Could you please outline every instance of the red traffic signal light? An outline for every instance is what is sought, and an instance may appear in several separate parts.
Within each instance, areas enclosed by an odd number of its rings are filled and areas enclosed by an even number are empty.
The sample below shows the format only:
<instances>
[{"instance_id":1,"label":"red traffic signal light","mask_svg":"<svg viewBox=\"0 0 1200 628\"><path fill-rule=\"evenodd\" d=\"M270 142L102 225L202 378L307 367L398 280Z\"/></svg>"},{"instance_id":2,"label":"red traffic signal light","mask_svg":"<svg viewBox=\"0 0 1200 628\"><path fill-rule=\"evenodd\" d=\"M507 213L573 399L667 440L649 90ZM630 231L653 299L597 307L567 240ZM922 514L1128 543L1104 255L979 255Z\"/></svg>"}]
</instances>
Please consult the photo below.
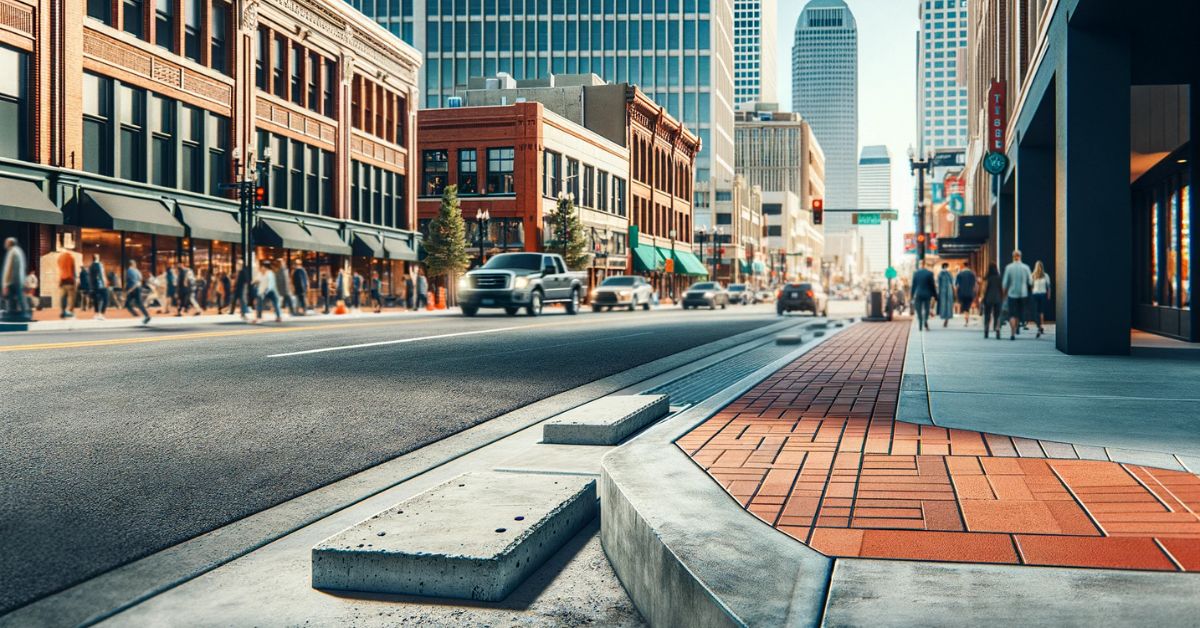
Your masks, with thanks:
<instances>
[{"instance_id":1,"label":"red traffic signal light","mask_svg":"<svg viewBox=\"0 0 1200 628\"><path fill-rule=\"evenodd\" d=\"M266 190L265 186L259 186L255 187L254 196L254 202L260 205L264 203L266 195Z\"/></svg>"},{"instance_id":2,"label":"red traffic signal light","mask_svg":"<svg viewBox=\"0 0 1200 628\"><path fill-rule=\"evenodd\" d=\"M813 225L823 225L823 199L812 199Z\"/></svg>"},{"instance_id":3,"label":"red traffic signal light","mask_svg":"<svg viewBox=\"0 0 1200 628\"><path fill-rule=\"evenodd\" d=\"M920 243L924 243L926 239L926 237L924 233L922 233L917 235L917 242Z\"/></svg>"}]
</instances>

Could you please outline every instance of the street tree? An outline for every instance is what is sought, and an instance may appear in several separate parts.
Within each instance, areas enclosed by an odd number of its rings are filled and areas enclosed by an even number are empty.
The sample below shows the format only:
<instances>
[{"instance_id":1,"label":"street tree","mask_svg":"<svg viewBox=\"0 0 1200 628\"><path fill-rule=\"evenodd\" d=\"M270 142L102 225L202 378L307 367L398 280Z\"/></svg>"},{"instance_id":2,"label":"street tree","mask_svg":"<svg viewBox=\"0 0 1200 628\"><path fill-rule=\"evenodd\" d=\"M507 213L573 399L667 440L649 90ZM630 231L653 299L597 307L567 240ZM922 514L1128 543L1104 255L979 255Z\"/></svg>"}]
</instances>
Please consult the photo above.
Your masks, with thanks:
<instances>
[{"instance_id":1,"label":"street tree","mask_svg":"<svg viewBox=\"0 0 1200 628\"><path fill-rule=\"evenodd\" d=\"M570 196L561 196L550 216L555 229L553 241L555 250L561 254L569 268L574 269L586 267L589 262L588 244L582 223L576 210L573 200Z\"/></svg>"},{"instance_id":2,"label":"street tree","mask_svg":"<svg viewBox=\"0 0 1200 628\"><path fill-rule=\"evenodd\" d=\"M428 233L424 240L424 247L427 254L424 262L428 276L443 278L448 291L454 286L453 278L467 269L470 263L470 256L467 250L465 235L465 225L462 214L456 185L449 185L444 189L438 214L429 224Z\"/></svg>"}]
</instances>

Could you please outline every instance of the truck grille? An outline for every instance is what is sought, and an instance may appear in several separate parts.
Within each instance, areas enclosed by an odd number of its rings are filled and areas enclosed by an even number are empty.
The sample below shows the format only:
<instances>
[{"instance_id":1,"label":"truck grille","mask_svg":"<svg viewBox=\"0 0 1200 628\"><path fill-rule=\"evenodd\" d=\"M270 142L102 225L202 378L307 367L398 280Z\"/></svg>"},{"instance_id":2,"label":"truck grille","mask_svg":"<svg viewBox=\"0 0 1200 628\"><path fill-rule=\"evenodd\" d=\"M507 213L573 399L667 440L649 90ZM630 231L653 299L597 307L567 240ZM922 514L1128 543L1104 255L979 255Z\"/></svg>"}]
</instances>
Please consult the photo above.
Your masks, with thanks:
<instances>
[{"instance_id":1,"label":"truck grille","mask_svg":"<svg viewBox=\"0 0 1200 628\"><path fill-rule=\"evenodd\" d=\"M473 287L480 289L502 289L507 287L508 275L500 274L482 274L478 275L473 275Z\"/></svg>"}]
</instances>

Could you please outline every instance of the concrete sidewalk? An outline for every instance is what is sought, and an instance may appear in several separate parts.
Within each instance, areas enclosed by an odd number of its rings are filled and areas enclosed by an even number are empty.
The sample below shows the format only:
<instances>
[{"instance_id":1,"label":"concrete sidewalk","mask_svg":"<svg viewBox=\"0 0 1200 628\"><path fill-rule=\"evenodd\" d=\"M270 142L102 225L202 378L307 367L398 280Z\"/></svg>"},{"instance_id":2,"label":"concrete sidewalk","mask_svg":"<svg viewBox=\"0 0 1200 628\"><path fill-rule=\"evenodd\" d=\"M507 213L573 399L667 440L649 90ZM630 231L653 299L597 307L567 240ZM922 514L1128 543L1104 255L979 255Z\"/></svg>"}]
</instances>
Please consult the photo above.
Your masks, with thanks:
<instances>
[{"instance_id":1,"label":"concrete sidewalk","mask_svg":"<svg viewBox=\"0 0 1200 628\"><path fill-rule=\"evenodd\" d=\"M958 318L947 328L935 327L929 332L911 334L905 368L905 390L898 413L900 420L914 420L922 415L921 394L927 399L929 419L939 426L1123 450L1121 461L1180 468L1168 460L1174 454L1191 471L1200 471L1200 362L1183 350L1121 357L1065 355L1056 350L1053 326L1038 340L1032 330L1019 334L1016 341L984 339L977 323L965 329Z\"/></svg>"}]
</instances>

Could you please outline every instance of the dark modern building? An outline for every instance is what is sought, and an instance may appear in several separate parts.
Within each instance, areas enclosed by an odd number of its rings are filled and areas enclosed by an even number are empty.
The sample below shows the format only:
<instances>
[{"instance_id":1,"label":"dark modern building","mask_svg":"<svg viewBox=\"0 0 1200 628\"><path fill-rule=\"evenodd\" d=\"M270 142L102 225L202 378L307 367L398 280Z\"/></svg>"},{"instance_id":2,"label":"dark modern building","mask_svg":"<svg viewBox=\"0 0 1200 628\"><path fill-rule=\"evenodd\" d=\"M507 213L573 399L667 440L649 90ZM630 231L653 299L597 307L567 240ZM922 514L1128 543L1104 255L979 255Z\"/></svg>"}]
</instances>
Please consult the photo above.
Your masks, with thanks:
<instances>
[{"instance_id":1,"label":"dark modern building","mask_svg":"<svg viewBox=\"0 0 1200 628\"><path fill-rule=\"evenodd\" d=\"M1195 38L1200 6L1192 0L1146 0L1136 3L1113 0L972 0L971 79L972 143L968 163L974 211L993 216L988 258L1005 262L1014 248L1022 249L1026 262L1043 261L1052 277L1058 348L1070 354L1126 354L1131 348L1131 330L1138 329L1192 342L1200 341L1200 313L1191 302L1198 268L1195 260L1197 200L1191 185L1197 181L1200 156L1194 136L1200 121L1200 61ZM1011 162L996 182L980 165L991 150L1005 153ZM988 124L989 93L1002 92L999 124Z\"/></svg>"}]
</instances>

